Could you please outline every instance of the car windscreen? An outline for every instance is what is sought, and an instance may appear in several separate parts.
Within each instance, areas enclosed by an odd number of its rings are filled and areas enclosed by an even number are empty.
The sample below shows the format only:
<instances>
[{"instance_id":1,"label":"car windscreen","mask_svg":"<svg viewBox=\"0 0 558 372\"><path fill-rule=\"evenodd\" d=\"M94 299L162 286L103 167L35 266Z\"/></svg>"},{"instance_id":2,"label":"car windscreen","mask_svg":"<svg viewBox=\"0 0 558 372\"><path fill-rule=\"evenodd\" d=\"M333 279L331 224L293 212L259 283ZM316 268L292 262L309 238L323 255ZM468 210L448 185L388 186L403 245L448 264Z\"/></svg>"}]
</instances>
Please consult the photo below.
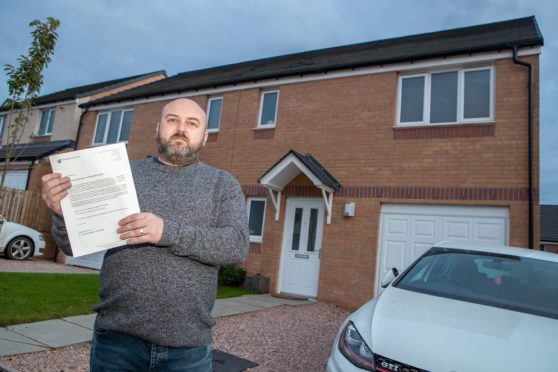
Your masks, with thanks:
<instances>
[{"instance_id":1,"label":"car windscreen","mask_svg":"<svg viewBox=\"0 0 558 372\"><path fill-rule=\"evenodd\" d=\"M432 295L497 307L558 319L558 263L537 259L472 251L438 248L433 248L412 265L413 266L393 285L399 288Z\"/></svg>"}]
</instances>

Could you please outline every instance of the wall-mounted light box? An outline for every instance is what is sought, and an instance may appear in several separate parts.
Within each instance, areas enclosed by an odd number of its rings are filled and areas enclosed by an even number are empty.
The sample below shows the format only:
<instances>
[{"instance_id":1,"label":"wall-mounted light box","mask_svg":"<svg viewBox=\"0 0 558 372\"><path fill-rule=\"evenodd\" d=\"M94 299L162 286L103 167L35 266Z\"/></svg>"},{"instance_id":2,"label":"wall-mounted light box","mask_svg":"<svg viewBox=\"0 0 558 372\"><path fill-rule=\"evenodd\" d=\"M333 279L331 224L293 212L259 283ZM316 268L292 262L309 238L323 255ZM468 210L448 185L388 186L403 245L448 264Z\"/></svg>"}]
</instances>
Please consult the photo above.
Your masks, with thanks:
<instances>
[{"instance_id":1,"label":"wall-mounted light box","mask_svg":"<svg viewBox=\"0 0 558 372\"><path fill-rule=\"evenodd\" d=\"M343 209L343 216L346 217L354 217L355 213L355 202L346 202Z\"/></svg>"}]
</instances>

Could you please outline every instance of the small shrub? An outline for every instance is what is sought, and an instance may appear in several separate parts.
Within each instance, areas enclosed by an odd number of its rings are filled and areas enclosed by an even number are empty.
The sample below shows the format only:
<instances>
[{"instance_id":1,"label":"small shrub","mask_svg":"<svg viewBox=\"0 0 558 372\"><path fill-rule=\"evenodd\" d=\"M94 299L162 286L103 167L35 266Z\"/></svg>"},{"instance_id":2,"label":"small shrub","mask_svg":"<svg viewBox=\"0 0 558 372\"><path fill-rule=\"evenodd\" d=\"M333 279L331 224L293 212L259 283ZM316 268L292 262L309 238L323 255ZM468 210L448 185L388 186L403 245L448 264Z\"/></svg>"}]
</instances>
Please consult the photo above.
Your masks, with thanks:
<instances>
[{"instance_id":1,"label":"small shrub","mask_svg":"<svg viewBox=\"0 0 558 372\"><path fill-rule=\"evenodd\" d=\"M229 286L240 286L244 282L246 275L246 271L244 268L233 265L222 265L219 270L219 284Z\"/></svg>"}]
</instances>

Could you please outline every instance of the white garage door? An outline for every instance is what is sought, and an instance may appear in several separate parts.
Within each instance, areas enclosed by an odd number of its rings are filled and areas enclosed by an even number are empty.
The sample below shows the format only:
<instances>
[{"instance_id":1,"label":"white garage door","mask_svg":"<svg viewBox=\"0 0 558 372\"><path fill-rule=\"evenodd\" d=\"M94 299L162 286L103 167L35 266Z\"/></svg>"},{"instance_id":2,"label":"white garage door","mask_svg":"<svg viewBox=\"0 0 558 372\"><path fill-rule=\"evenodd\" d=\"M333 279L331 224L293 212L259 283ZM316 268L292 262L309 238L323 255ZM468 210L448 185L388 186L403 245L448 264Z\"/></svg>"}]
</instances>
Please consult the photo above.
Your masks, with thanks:
<instances>
[{"instance_id":1,"label":"white garage door","mask_svg":"<svg viewBox=\"0 0 558 372\"><path fill-rule=\"evenodd\" d=\"M29 172L28 170L11 170L7 172L4 184L5 188L6 187L24 190L26 189L27 181L28 176Z\"/></svg>"},{"instance_id":2,"label":"white garage door","mask_svg":"<svg viewBox=\"0 0 558 372\"><path fill-rule=\"evenodd\" d=\"M387 271L394 267L401 271L407 267L411 262L426 251L434 244L441 241L464 241L493 244L508 244L509 209L505 207L436 206L432 205L406 205L384 204L381 209L380 262L376 283L378 283Z\"/></svg>"}]
</instances>

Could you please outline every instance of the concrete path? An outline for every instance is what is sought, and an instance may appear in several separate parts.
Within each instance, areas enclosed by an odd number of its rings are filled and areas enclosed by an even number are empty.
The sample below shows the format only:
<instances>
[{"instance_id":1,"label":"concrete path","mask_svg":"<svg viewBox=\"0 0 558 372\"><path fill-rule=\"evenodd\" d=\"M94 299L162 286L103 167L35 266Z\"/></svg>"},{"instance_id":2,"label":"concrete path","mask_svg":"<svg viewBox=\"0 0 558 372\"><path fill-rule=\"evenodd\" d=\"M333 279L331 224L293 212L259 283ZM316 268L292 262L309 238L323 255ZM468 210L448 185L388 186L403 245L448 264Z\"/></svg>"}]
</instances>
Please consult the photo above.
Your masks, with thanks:
<instances>
[{"instance_id":1,"label":"concrete path","mask_svg":"<svg viewBox=\"0 0 558 372\"><path fill-rule=\"evenodd\" d=\"M12 355L47 350L79 343L90 342L96 314L92 314L38 322L4 327L0 327L0 356ZM298 300L275 297L268 294L248 295L227 299L217 299L211 316L218 317L236 315L248 312L256 311L283 305L301 305L311 303L307 300Z\"/></svg>"}]
</instances>

